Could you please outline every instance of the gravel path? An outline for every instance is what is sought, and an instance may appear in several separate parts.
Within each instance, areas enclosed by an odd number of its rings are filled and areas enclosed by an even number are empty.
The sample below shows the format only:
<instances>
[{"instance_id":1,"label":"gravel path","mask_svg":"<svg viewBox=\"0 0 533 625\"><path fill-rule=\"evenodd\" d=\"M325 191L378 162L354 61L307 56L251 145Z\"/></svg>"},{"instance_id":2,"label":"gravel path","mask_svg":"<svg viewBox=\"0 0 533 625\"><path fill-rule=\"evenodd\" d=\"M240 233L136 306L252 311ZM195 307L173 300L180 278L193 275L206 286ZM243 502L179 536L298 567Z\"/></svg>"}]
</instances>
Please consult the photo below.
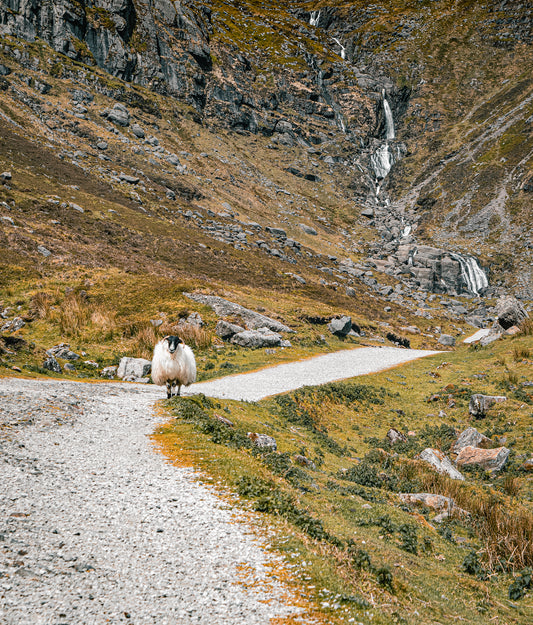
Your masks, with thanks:
<instances>
[{"instance_id":1,"label":"gravel path","mask_svg":"<svg viewBox=\"0 0 533 625\"><path fill-rule=\"evenodd\" d=\"M298 613L297 602L271 571L282 562L266 548L238 511L222 503L212 488L200 482L192 469L171 466L161 454L155 452L149 437L159 421L153 410L154 402L165 395L160 387L115 383L93 384L64 381L0 379L0 583L0 623L8 625L91 625L123 623L169 625L215 624L234 625L265 625L274 617ZM387 348L369 348L342 352L245 375L191 386L188 392L252 400L306 384L315 384L385 368L431 353ZM241 584L243 568L249 573Z\"/></svg>"},{"instance_id":2,"label":"gravel path","mask_svg":"<svg viewBox=\"0 0 533 625\"><path fill-rule=\"evenodd\" d=\"M285 392L307 385L318 385L337 380L377 372L422 357L441 353L437 351L421 350L412 350L390 347L365 347L322 355L310 359L281 365L242 375L231 376L211 381L194 384L185 390L184 394L202 393L211 397L249 401L258 401L268 396Z\"/></svg>"},{"instance_id":3,"label":"gravel path","mask_svg":"<svg viewBox=\"0 0 533 625\"><path fill-rule=\"evenodd\" d=\"M0 623L8 625L99 625L104 623L167 624L266 624L271 617L298 611L284 589L269 572L278 559L264 548L244 522L216 496L213 489L196 480L192 470L174 467L154 451L148 436L158 421L150 409L162 390L151 386L0 379L0 480L3 488L0 503ZM239 583L239 565L249 571L245 581L257 580L250 589Z\"/></svg>"}]
</instances>

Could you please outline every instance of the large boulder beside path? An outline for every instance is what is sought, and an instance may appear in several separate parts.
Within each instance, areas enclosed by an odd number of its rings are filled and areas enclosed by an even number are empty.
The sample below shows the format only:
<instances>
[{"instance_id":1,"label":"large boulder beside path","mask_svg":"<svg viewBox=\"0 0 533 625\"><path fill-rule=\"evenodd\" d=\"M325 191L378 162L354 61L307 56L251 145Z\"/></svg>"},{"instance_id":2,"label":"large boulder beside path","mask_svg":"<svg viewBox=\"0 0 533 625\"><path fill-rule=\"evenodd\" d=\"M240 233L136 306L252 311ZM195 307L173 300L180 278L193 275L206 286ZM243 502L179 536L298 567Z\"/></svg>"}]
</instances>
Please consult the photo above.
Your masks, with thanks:
<instances>
[{"instance_id":1,"label":"large boulder beside path","mask_svg":"<svg viewBox=\"0 0 533 625\"><path fill-rule=\"evenodd\" d=\"M528 314L520 302L514 296L502 296L496 304L496 310L497 322L500 327L506 330L514 326L518 326L529 316Z\"/></svg>"},{"instance_id":2,"label":"large boulder beside path","mask_svg":"<svg viewBox=\"0 0 533 625\"><path fill-rule=\"evenodd\" d=\"M141 358L123 357L120 362L117 372L117 376L125 381L131 381L136 382L143 381L147 381L146 378L151 372L151 361L146 359Z\"/></svg>"}]
</instances>

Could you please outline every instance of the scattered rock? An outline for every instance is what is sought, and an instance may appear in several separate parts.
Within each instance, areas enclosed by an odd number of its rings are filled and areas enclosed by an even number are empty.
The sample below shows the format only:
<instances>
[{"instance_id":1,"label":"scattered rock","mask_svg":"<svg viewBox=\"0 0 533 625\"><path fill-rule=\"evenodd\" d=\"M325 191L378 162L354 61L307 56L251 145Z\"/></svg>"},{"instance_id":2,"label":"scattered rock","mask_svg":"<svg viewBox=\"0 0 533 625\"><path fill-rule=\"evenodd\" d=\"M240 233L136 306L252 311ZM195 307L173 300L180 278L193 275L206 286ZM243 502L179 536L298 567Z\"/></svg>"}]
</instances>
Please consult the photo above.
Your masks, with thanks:
<instances>
[{"instance_id":1,"label":"scattered rock","mask_svg":"<svg viewBox=\"0 0 533 625\"><path fill-rule=\"evenodd\" d=\"M352 328L351 318L347 316L344 316L340 318L333 318L328 325L328 328L332 334L340 337L344 337L348 335Z\"/></svg>"},{"instance_id":2,"label":"scattered rock","mask_svg":"<svg viewBox=\"0 0 533 625\"><path fill-rule=\"evenodd\" d=\"M263 434L248 432L247 436L252 442L256 447L263 448L269 448L274 451L278 450L276 441L273 437Z\"/></svg>"},{"instance_id":3,"label":"scattered rock","mask_svg":"<svg viewBox=\"0 0 533 625\"><path fill-rule=\"evenodd\" d=\"M47 350L46 349L46 354L53 357L58 358L69 360L77 360L81 357L78 354L70 350L70 345L65 343L61 343Z\"/></svg>"},{"instance_id":4,"label":"scattered rock","mask_svg":"<svg viewBox=\"0 0 533 625\"><path fill-rule=\"evenodd\" d=\"M122 357L117 372L117 376L125 381L140 381L151 373L151 361L141 358Z\"/></svg>"},{"instance_id":5,"label":"scattered rock","mask_svg":"<svg viewBox=\"0 0 533 625\"><path fill-rule=\"evenodd\" d=\"M111 379L115 377L117 373L118 366L116 365L111 365L113 366L108 366L103 368L101 372L101 377L108 378L106 379Z\"/></svg>"},{"instance_id":6,"label":"scattered rock","mask_svg":"<svg viewBox=\"0 0 533 625\"><path fill-rule=\"evenodd\" d=\"M464 480L464 476L455 468L448 457L438 450L427 448L419 455L419 458L434 467L439 473L446 474L453 479Z\"/></svg>"},{"instance_id":7,"label":"scattered rock","mask_svg":"<svg viewBox=\"0 0 533 625\"><path fill-rule=\"evenodd\" d=\"M455 338L453 336L445 334L441 334L441 335L438 340L438 343L445 346L454 346L456 342Z\"/></svg>"},{"instance_id":8,"label":"scattered rock","mask_svg":"<svg viewBox=\"0 0 533 625\"><path fill-rule=\"evenodd\" d=\"M459 454L456 461L458 466L468 466L477 465L488 471L495 472L500 471L507 462L510 450L504 447L492 449L481 449L476 447L468 446L462 449Z\"/></svg>"},{"instance_id":9,"label":"scattered rock","mask_svg":"<svg viewBox=\"0 0 533 625\"><path fill-rule=\"evenodd\" d=\"M223 320L219 320L216 327L215 331L216 335L225 340L230 340L235 334L240 333L246 331L243 327Z\"/></svg>"},{"instance_id":10,"label":"scattered rock","mask_svg":"<svg viewBox=\"0 0 533 625\"><path fill-rule=\"evenodd\" d=\"M141 138L141 139L145 137L145 132L139 124L135 123L130 127L132 132L136 137Z\"/></svg>"},{"instance_id":11,"label":"scattered rock","mask_svg":"<svg viewBox=\"0 0 533 625\"><path fill-rule=\"evenodd\" d=\"M48 257L53 253L45 247L41 245L40 244L37 248L37 251L46 258Z\"/></svg>"},{"instance_id":12,"label":"scattered rock","mask_svg":"<svg viewBox=\"0 0 533 625\"><path fill-rule=\"evenodd\" d=\"M316 470L316 466L314 462L310 459L303 455L299 454L298 454L293 457L295 464L296 464L300 466L309 468L312 470Z\"/></svg>"},{"instance_id":13,"label":"scattered rock","mask_svg":"<svg viewBox=\"0 0 533 625\"><path fill-rule=\"evenodd\" d=\"M234 427L234 425L232 421L223 416L218 414L219 413L214 413L214 418L220 422L228 427Z\"/></svg>"},{"instance_id":14,"label":"scattered rock","mask_svg":"<svg viewBox=\"0 0 533 625\"><path fill-rule=\"evenodd\" d=\"M421 503L429 507L439 511L445 510L449 512L454 508L454 499L441 495L430 493L404 493L398 495L401 501L411 504Z\"/></svg>"},{"instance_id":15,"label":"scattered rock","mask_svg":"<svg viewBox=\"0 0 533 625\"><path fill-rule=\"evenodd\" d=\"M469 407L469 414L478 419L485 417L487 410L495 403L499 403L507 400L506 396L490 396L479 394L475 394L470 398Z\"/></svg>"},{"instance_id":16,"label":"scattered rock","mask_svg":"<svg viewBox=\"0 0 533 625\"><path fill-rule=\"evenodd\" d=\"M98 142L97 142L96 146L99 150L103 151L107 150L108 146L108 143L105 141L100 141Z\"/></svg>"},{"instance_id":17,"label":"scattered rock","mask_svg":"<svg viewBox=\"0 0 533 625\"><path fill-rule=\"evenodd\" d=\"M503 296L497 301L496 308L497 322L505 331L513 326L518 326L529 316L528 314L520 302L514 296Z\"/></svg>"},{"instance_id":18,"label":"scattered rock","mask_svg":"<svg viewBox=\"0 0 533 625\"><path fill-rule=\"evenodd\" d=\"M407 438L400 432L394 428L390 428L386 435L388 440L391 445L393 445L400 442L406 442Z\"/></svg>"},{"instance_id":19,"label":"scattered rock","mask_svg":"<svg viewBox=\"0 0 533 625\"><path fill-rule=\"evenodd\" d=\"M68 362L64 364L64 370L69 371L75 371L76 369L74 365L72 363Z\"/></svg>"},{"instance_id":20,"label":"scattered rock","mask_svg":"<svg viewBox=\"0 0 533 625\"><path fill-rule=\"evenodd\" d=\"M129 126L130 120L130 116L128 111L126 107L120 103L116 103L112 109L106 109L102 112L102 116L106 117L111 122L121 126L125 127Z\"/></svg>"},{"instance_id":21,"label":"scattered rock","mask_svg":"<svg viewBox=\"0 0 533 625\"><path fill-rule=\"evenodd\" d=\"M12 173L9 171L5 171L0 174L0 180L4 182L12 180Z\"/></svg>"},{"instance_id":22,"label":"scattered rock","mask_svg":"<svg viewBox=\"0 0 533 625\"><path fill-rule=\"evenodd\" d=\"M61 373L62 371L61 367L55 357L51 356L45 360L43 364L43 368L52 371L52 372Z\"/></svg>"},{"instance_id":23,"label":"scattered rock","mask_svg":"<svg viewBox=\"0 0 533 625\"><path fill-rule=\"evenodd\" d=\"M140 179L137 177L122 173L118 176L120 180L134 185L139 183Z\"/></svg>"},{"instance_id":24,"label":"scattered rock","mask_svg":"<svg viewBox=\"0 0 533 625\"><path fill-rule=\"evenodd\" d=\"M315 236L317 235L317 231L313 228L305 224L299 224L300 229L305 233L309 235Z\"/></svg>"},{"instance_id":25,"label":"scattered rock","mask_svg":"<svg viewBox=\"0 0 533 625\"><path fill-rule=\"evenodd\" d=\"M265 327L275 332L294 332L289 327L280 322L235 303L230 302L220 297L200 294L183 293L184 295L196 302L210 306L221 317L234 316L241 317L249 330Z\"/></svg>"},{"instance_id":26,"label":"scattered rock","mask_svg":"<svg viewBox=\"0 0 533 625\"><path fill-rule=\"evenodd\" d=\"M20 329L26 325L25 321L20 317L15 317L14 319L6 322L0 329L3 332L15 332Z\"/></svg>"},{"instance_id":27,"label":"scattered rock","mask_svg":"<svg viewBox=\"0 0 533 625\"><path fill-rule=\"evenodd\" d=\"M468 446L480 448L489 448L493 444L491 440L472 427L469 427L461 433L456 443L453 448L453 452L457 454L464 448Z\"/></svg>"},{"instance_id":28,"label":"scattered rock","mask_svg":"<svg viewBox=\"0 0 533 625\"><path fill-rule=\"evenodd\" d=\"M283 336L265 327L254 330L246 330L237 333L231 338L231 342L240 346L254 349L259 348L281 346Z\"/></svg>"}]
</instances>

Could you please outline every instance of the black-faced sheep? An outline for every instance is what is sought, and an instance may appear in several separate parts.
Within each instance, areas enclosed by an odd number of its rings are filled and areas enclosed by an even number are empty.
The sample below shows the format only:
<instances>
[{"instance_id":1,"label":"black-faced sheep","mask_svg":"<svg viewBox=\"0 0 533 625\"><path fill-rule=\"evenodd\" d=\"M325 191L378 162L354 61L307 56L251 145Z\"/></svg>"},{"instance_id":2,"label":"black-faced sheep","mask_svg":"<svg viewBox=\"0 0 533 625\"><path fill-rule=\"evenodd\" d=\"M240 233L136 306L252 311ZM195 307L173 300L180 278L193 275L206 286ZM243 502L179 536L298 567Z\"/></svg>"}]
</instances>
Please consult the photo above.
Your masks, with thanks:
<instances>
[{"instance_id":1,"label":"black-faced sheep","mask_svg":"<svg viewBox=\"0 0 533 625\"><path fill-rule=\"evenodd\" d=\"M196 365L194 355L191 349L177 336L167 336L156 344L153 355L151 376L154 383L161 386L166 384L167 390L167 398L170 399L174 395L180 395L181 385L188 386L196 381ZM177 386L177 392L173 393L173 389Z\"/></svg>"}]
</instances>

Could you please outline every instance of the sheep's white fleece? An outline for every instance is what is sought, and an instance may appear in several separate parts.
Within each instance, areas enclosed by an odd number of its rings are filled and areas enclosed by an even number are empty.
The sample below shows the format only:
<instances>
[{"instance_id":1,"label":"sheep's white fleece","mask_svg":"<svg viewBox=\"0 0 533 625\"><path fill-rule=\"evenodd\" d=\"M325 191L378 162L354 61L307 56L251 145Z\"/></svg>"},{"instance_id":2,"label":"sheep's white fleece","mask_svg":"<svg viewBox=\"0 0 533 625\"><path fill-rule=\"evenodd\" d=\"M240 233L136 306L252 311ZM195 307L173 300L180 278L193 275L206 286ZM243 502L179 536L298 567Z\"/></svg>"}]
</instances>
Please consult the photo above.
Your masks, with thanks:
<instances>
[{"instance_id":1,"label":"sheep's white fleece","mask_svg":"<svg viewBox=\"0 0 533 625\"><path fill-rule=\"evenodd\" d=\"M186 345L180 344L172 355L167 348L168 343L164 340L160 340L156 345L154 349L151 374L153 382L157 385L165 385L168 381L173 382L175 381L182 385L187 386L196 381L196 365L194 355L191 349Z\"/></svg>"}]
</instances>

